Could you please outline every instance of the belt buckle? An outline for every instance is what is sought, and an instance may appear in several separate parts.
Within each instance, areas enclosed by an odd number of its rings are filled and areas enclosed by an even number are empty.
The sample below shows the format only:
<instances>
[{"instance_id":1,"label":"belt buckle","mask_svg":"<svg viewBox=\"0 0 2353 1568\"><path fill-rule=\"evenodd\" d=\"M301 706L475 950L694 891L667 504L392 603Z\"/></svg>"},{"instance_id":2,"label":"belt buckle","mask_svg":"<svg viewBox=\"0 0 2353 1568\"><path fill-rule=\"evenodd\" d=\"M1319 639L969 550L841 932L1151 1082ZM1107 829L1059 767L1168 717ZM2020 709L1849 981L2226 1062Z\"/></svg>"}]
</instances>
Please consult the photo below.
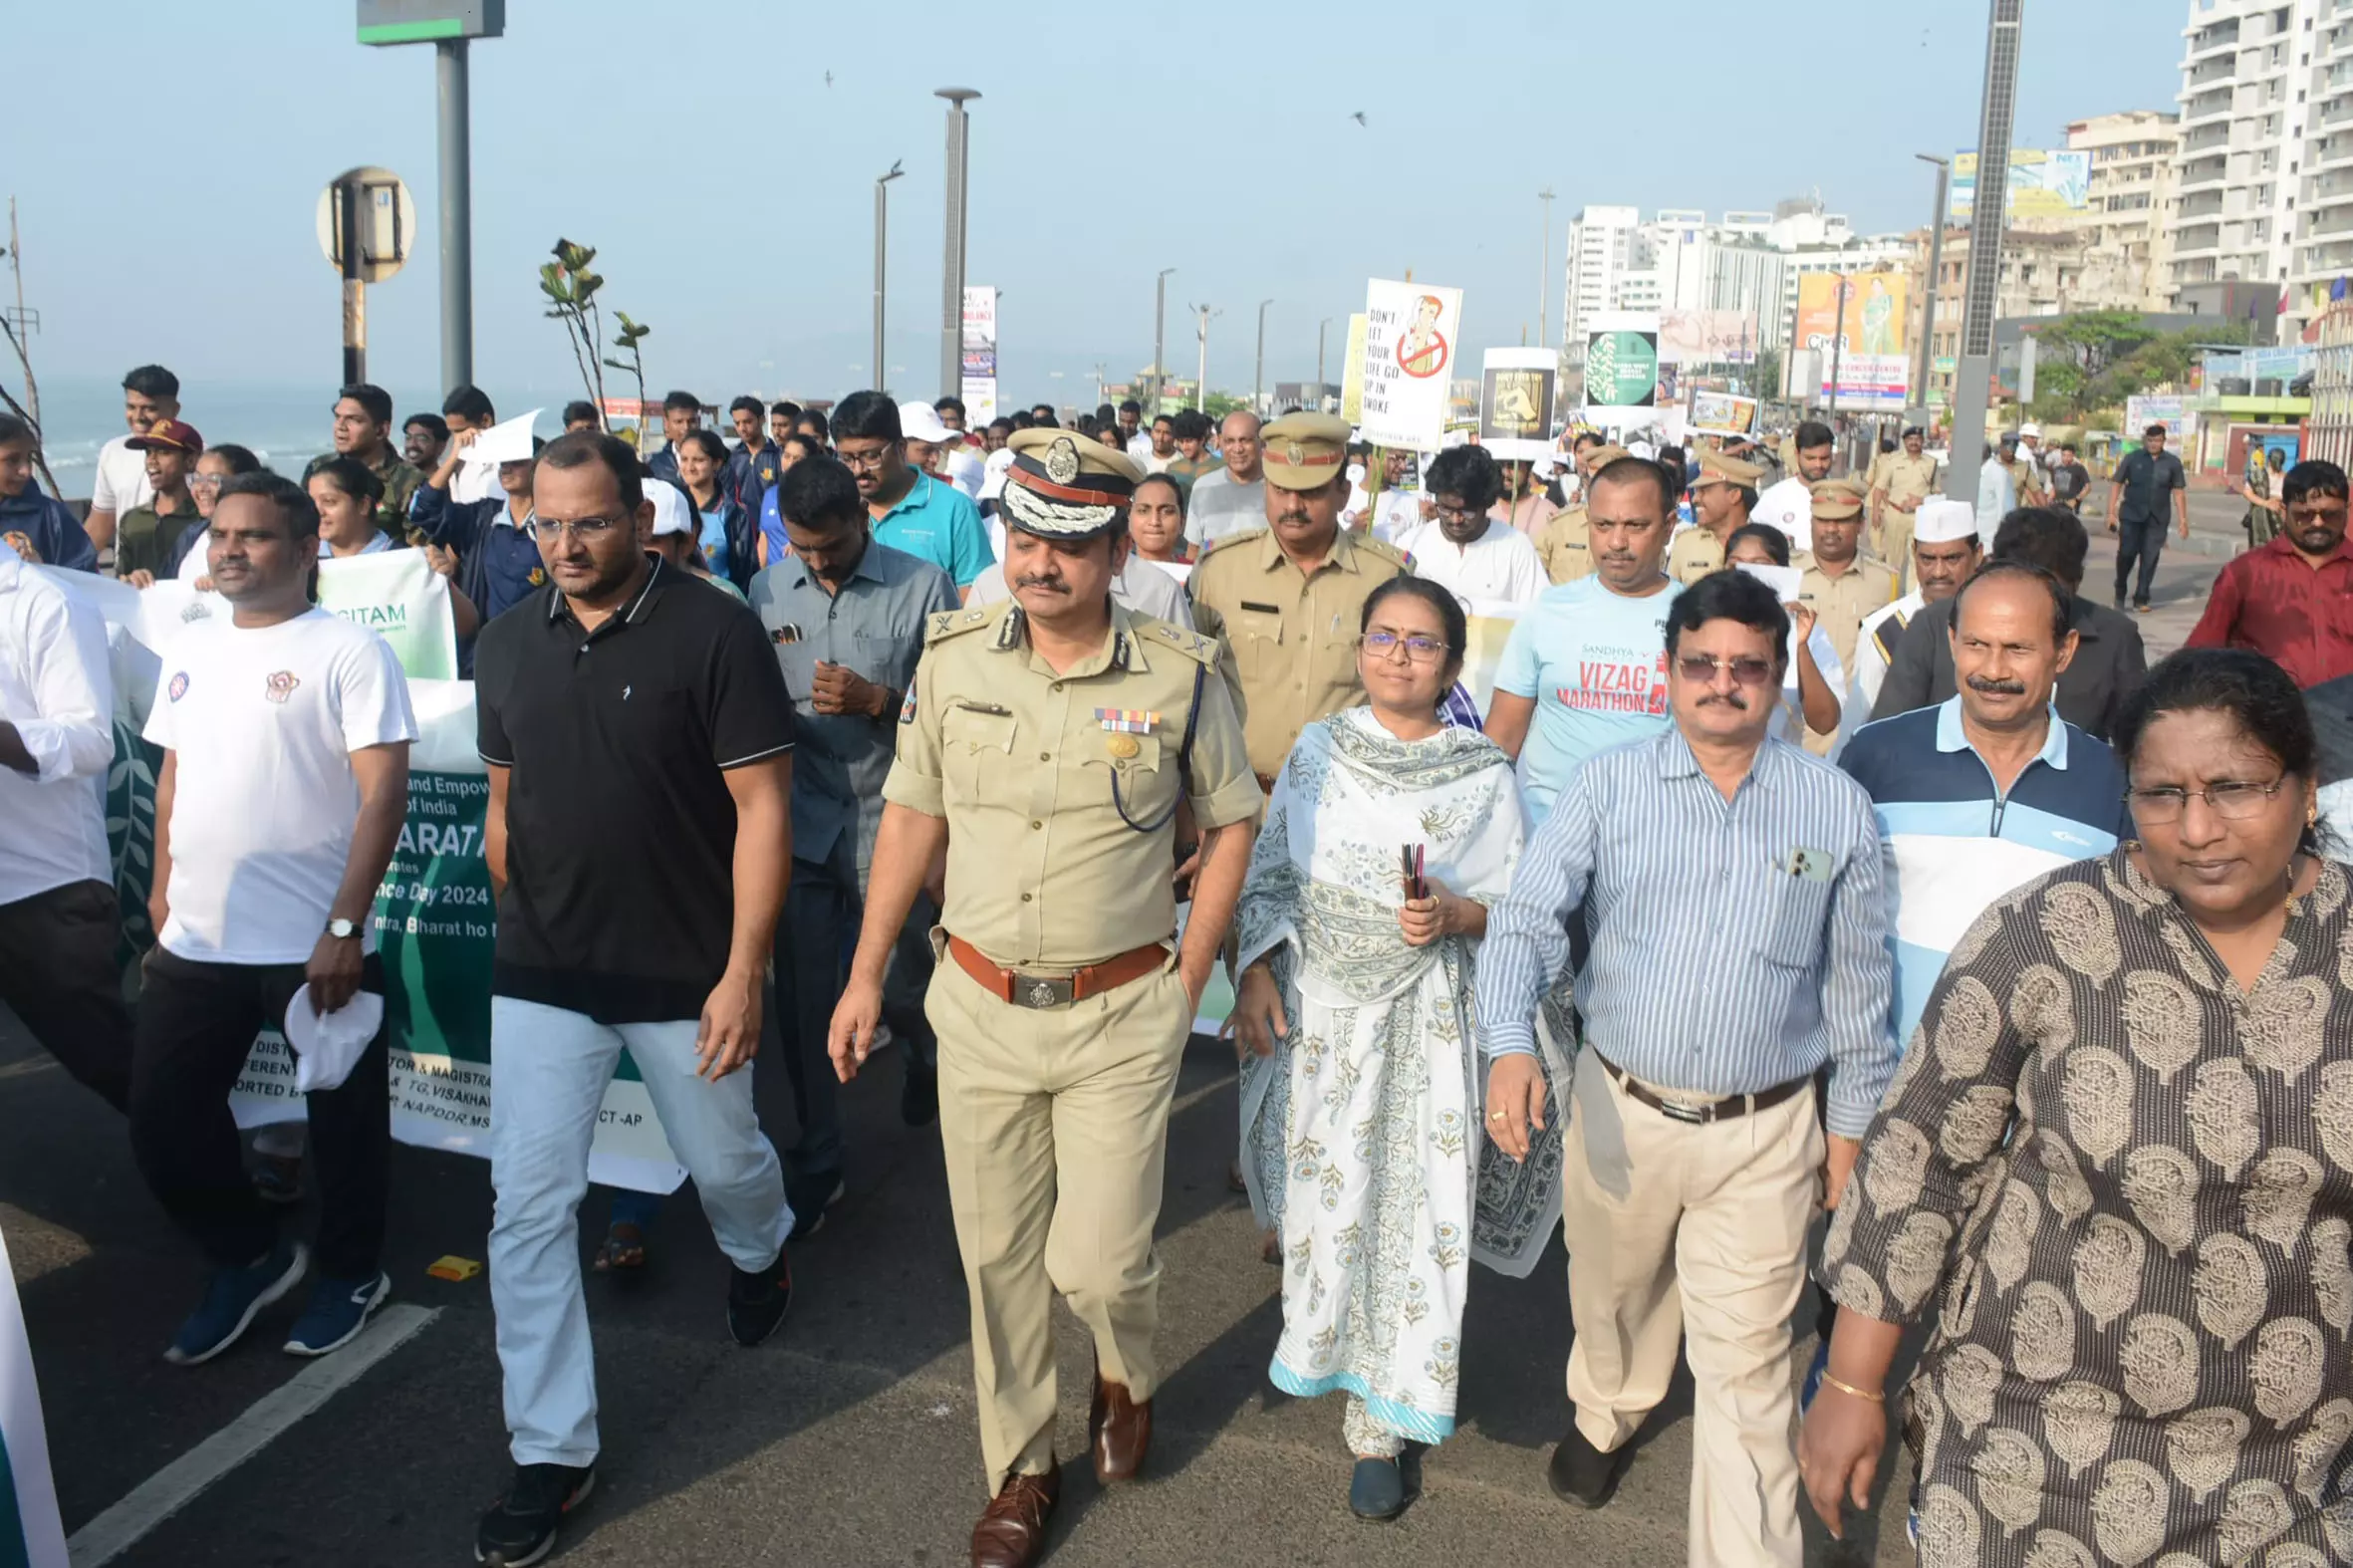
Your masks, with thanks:
<instances>
[{"instance_id":1,"label":"belt buckle","mask_svg":"<svg viewBox=\"0 0 2353 1568\"><path fill-rule=\"evenodd\" d=\"M1072 1004L1075 999L1075 976L1048 976L1015 972L1012 976L1010 1001L1026 1008L1042 1010Z\"/></svg>"},{"instance_id":2,"label":"belt buckle","mask_svg":"<svg viewBox=\"0 0 2353 1568\"><path fill-rule=\"evenodd\" d=\"M1657 1101L1660 1113L1669 1119L1689 1125L1699 1126L1710 1125L1714 1119L1714 1105L1695 1105L1660 1096Z\"/></svg>"}]
</instances>

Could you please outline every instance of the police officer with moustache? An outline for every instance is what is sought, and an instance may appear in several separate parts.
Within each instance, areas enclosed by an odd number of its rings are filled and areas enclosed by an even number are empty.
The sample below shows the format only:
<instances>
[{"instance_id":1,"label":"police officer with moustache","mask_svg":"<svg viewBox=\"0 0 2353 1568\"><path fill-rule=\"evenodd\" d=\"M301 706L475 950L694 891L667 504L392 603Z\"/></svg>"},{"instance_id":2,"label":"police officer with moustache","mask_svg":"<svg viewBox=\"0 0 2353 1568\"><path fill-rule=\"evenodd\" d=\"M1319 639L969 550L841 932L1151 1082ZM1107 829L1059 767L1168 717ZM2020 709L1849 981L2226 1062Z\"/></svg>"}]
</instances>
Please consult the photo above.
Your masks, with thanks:
<instances>
[{"instance_id":1,"label":"police officer with moustache","mask_svg":"<svg viewBox=\"0 0 2353 1568\"><path fill-rule=\"evenodd\" d=\"M1059 1289L1092 1333L1098 1365L1089 1439L1098 1480L1130 1479L1145 1459L1158 1381L1155 1222L1161 1204L1168 1118L1181 1051L1238 898L1262 801L1213 640L1127 612L1109 592L1130 551L1125 514L1141 468L1126 454L1054 428L1016 432L1003 500L1011 603L932 616L925 652L905 699L854 967L828 1045L841 1079L857 1074L872 1044L890 952L934 857L945 851L946 896L926 1011L937 1029L940 1119L957 1239L969 1287L982 1445L991 1499L972 1534L974 1568L1024 1568L1038 1558L1058 1493L1053 1293ZM1201 837L1199 867L1180 949L1170 874L1176 808L1187 801ZM1347 487L1335 461L1333 519Z\"/></svg>"}]
</instances>

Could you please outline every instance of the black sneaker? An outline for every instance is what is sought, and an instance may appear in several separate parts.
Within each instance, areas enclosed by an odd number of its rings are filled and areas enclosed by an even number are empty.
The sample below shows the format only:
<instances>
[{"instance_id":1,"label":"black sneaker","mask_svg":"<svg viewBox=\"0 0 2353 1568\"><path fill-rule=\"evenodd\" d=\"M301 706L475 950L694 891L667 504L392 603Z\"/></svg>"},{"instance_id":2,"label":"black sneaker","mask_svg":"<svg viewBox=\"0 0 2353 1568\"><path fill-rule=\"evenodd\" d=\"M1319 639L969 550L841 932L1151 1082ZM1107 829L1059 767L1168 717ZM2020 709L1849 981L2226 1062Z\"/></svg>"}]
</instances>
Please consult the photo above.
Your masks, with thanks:
<instances>
[{"instance_id":1,"label":"black sneaker","mask_svg":"<svg viewBox=\"0 0 2353 1568\"><path fill-rule=\"evenodd\" d=\"M775 1262L763 1272L749 1273L732 1267L727 1306L727 1321L732 1338L746 1349L761 1344L781 1326L788 1311L792 1290L787 1256L781 1249Z\"/></svg>"},{"instance_id":2,"label":"black sneaker","mask_svg":"<svg viewBox=\"0 0 2353 1568\"><path fill-rule=\"evenodd\" d=\"M910 1127L927 1126L937 1119L937 1080L935 1066L921 1061L912 1045L905 1053L905 1071L901 1107L903 1122Z\"/></svg>"},{"instance_id":3,"label":"black sneaker","mask_svg":"<svg viewBox=\"0 0 2353 1568\"><path fill-rule=\"evenodd\" d=\"M1612 1498L1631 1456L1630 1444L1606 1454L1594 1447L1573 1422L1555 1449L1548 1466L1548 1476L1552 1491L1565 1501L1588 1510L1602 1509Z\"/></svg>"},{"instance_id":4,"label":"black sneaker","mask_svg":"<svg viewBox=\"0 0 2353 1568\"><path fill-rule=\"evenodd\" d=\"M510 1491L482 1517L477 1530L476 1561L491 1568L526 1568L543 1560L554 1549L561 1520L589 1497L596 1481L594 1466L573 1467L549 1463L518 1465Z\"/></svg>"},{"instance_id":5,"label":"black sneaker","mask_svg":"<svg viewBox=\"0 0 2353 1568\"><path fill-rule=\"evenodd\" d=\"M835 1170L803 1174L787 1179L787 1199L794 1216L794 1226L787 1240L792 1243L806 1242L824 1226L829 1210L846 1194L846 1181L841 1171Z\"/></svg>"}]
</instances>

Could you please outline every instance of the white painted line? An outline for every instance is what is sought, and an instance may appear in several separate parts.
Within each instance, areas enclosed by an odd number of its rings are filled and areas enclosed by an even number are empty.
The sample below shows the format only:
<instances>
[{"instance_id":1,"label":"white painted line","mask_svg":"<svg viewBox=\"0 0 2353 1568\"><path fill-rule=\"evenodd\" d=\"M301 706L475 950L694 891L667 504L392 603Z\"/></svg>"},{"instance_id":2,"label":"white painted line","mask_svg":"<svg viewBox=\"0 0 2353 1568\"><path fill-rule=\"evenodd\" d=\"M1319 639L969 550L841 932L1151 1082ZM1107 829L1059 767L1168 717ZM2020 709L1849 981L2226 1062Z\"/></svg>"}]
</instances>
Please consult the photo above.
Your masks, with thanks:
<instances>
[{"instance_id":1,"label":"white painted line","mask_svg":"<svg viewBox=\"0 0 2353 1568\"><path fill-rule=\"evenodd\" d=\"M1221 1076L1207 1084L1176 1098L1173 1101L1170 1114L1172 1118L1186 1112L1195 1106L1221 1093L1229 1091L1233 1086L1233 1080Z\"/></svg>"},{"instance_id":2,"label":"white painted line","mask_svg":"<svg viewBox=\"0 0 2353 1568\"><path fill-rule=\"evenodd\" d=\"M72 1568L99 1568L122 1554L210 1487L420 1332L439 1316L441 1310L397 1303L382 1310L361 1337L345 1348L310 1364L228 1425L167 1465L87 1524L67 1542Z\"/></svg>"}]
</instances>

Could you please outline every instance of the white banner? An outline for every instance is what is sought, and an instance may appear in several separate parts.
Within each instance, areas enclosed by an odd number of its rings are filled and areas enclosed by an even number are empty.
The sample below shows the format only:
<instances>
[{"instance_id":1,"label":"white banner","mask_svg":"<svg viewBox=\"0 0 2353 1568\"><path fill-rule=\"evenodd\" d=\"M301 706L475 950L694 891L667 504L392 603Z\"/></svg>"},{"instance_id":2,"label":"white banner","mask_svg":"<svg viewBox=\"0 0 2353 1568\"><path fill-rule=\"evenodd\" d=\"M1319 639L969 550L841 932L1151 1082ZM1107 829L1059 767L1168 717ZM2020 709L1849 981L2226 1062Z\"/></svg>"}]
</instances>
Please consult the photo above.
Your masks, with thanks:
<instances>
[{"instance_id":1,"label":"white banner","mask_svg":"<svg viewBox=\"0 0 2353 1568\"><path fill-rule=\"evenodd\" d=\"M980 430L997 415L997 289L992 286L966 286L962 298L960 396L966 406L966 429Z\"/></svg>"},{"instance_id":2,"label":"white banner","mask_svg":"<svg viewBox=\"0 0 2353 1568\"><path fill-rule=\"evenodd\" d=\"M38 1387L20 1303L4 1239L0 1239L0 1483L8 1486L9 1498L0 1501L0 1564L25 1564L29 1568L67 1568L69 1557L53 1480Z\"/></svg>"},{"instance_id":3,"label":"white banner","mask_svg":"<svg viewBox=\"0 0 2353 1568\"><path fill-rule=\"evenodd\" d=\"M1460 330L1461 290L1377 279L1368 283L1365 342L1358 370L1362 380L1361 438L1377 445L1427 450L1438 448L1444 439L1450 377Z\"/></svg>"},{"instance_id":4,"label":"white banner","mask_svg":"<svg viewBox=\"0 0 2353 1568\"><path fill-rule=\"evenodd\" d=\"M398 548L373 554L322 560L319 565L319 606L386 638L411 679L454 679L458 673L454 618L447 582L434 570L422 549Z\"/></svg>"}]
</instances>

